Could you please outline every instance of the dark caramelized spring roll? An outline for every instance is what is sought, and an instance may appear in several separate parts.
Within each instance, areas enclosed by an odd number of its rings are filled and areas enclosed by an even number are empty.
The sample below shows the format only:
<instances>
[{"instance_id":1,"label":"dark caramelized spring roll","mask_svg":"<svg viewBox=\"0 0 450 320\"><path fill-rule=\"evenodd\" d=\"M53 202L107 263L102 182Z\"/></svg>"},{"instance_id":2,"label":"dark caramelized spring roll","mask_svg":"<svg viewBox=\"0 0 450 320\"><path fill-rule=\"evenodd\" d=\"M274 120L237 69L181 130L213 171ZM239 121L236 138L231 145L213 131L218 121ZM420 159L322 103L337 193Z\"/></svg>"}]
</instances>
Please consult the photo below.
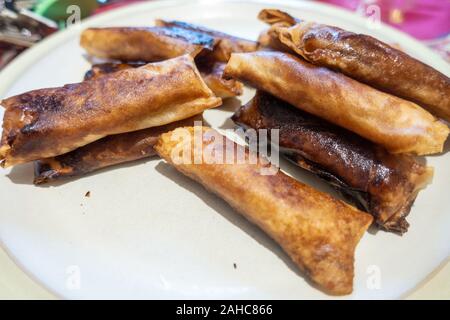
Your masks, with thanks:
<instances>
[{"instance_id":1,"label":"dark caramelized spring roll","mask_svg":"<svg viewBox=\"0 0 450 320\"><path fill-rule=\"evenodd\" d=\"M128 62L131 61L141 61L152 62L159 61L176 57L189 53L194 56L203 50L212 50L216 44L216 40L207 34L190 31L175 27L144 27L140 28L132 27L113 27L109 28L90 28L83 31L81 35L80 45L91 55L101 58L114 59Z\"/></svg>"},{"instance_id":2,"label":"dark caramelized spring roll","mask_svg":"<svg viewBox=\"0 0 450 320\"><path fill-rule=\"evenodd\" d=\"M65 154L50 158L39 160L34 162L35 172L34 184L40 184L62 178L82 175L107 167L154 156L156 154L153 148L160 134L176 129L177 127L190 126L194 125L194 121L202 121L201 114L193 117L165 125L131 132L108 136L82 147Z\"/></svg>"},{"instance_id":3,"label":"dark caramelized spring roll","mask_svg":"<svg viewBox=\"0 0 450 320\"><path fill-rule=\"evenodd\" d=\"M372 221L372 216L301 183L279 171L271 175L261 175L262 169L271 165L259 157L259 162L242 161L225 164L222 158L213 156L214 162L208 155L213 149L215 155L222 153L227 155L232 154L239 147L233 142L220 135L211 128L201 127L178 128L174 131L162 134L155 147L156 152L179 171L200 183L207 189L217 194L248 219L257 225L281 246L301 270L324 290L329 293L338 295L349 294L352 290L354 271L354 252L357 244ZM193 143L194 139L202 139L202 143ZM249 159L249 152L245 149L245 159Z\"/></svg>"},{"instance_id":4,"label":"dark caramelized spring roll","mask_svg":"<svg viewBox=\"0 0 450 320\"><path fill-rule=\"evenodd\" d=\"M213 92L216 96L224 99L241 95L243 90L243 84L240 82L233 79L224 79L222 76L225 64L220 62L210 63L200 63L196 62L201 75L206 84ZM87 80L94 79L102 75L126 69L139 67L143 65L143 63L103 63L94 65L92 67L85 75L84 79Z\"/></svg>"},{"instance_id":5,"label":"dark caramelized spring roll","mask_svg":"<svg viewBox=\"0 0 450 320\"><path fill-rule=\"evenodd\" d=\"M257 43L253 41L233 36L204 27L179 21L172 21L156 20L155 22L157 26L170 27L174 27L186 30L186 32L196 32L210 36L214 38L217 44L215 46L212 53L205 53L212 56L212 59L216 61L227 62L233 52L251 52L257 50Z\"/></svg>"},{"instance_id":6,"label":"dark caramelized spring roll","mask_svg":"<svg viewBox=\"0 0 450 320\"><path fill-rule=\"evenodd\" d=\"M187 55L159 63L148 64L139 68L123 70L92 80L57 88L36 90L3 100L2 105L6 108L4 116L2 137L0 147L0 158L4 167L63 154L109 135L129 132L162 125L200 114L203 110L221 105L221 99L214 96L202 79L191 56Z\"/></svg>"},{"instance_id":7,"label":"dark caramelized spring roll","mask_svg":"<svg viewBox=\"0 0 450 320\"><path fill-rule=\"evenodd\" d=\"M432 181L433 169L424 165L411 156L407 155L395 155L388 153L385 149L370 142L353 133L298 109L266 93L258 91L255 97L248 103L235 112L232 118L234 122L246 128L261 129L279 129L279 147L288 158L301 167L314 173L329 183L347 198L360 208L372 214L380 227L386 230L399 233L403 233L407 231L409 224L405 219L419 191Z\"/></svg>"},{"instance_id":8,"label":"dark caramelized spring roll","mask_svg":"<svg viewBox=\"0 0 450 320\"><path fill-rule=\"evenodd\" d=\"M322 67L315 66L299 58L287 53L258 51L251 53L237 53L233 54L224 71L224 76L234 78L250 84L258 89L266 91L298 108L322 118L356 133L365 138L383 146L392 153L411 153L419 155L441 152L450 129L435 118L429 113L414 103L377 90L350 78L344 75Z\"/></svg>"},{"instance_id":9,"label":"dark caramelized spring roll","mask_svg":"<svg viewBox=\"0 0 450 320\"><path fill-rule=\"evenodd\" d=\"M279 36L280 41L308 61L314 64L334 69L362 82L381 90L414 102L422 106L435 115L450 122L450 78L431 67L415 59L404 52L393 47L368 35L354 33L332 26L283 17L274 18L273 10L269 12L264 10L260 15L268 23L275 21L284 21L284 25L278 25L274 30Z\"/></svg>"}]
</instances>

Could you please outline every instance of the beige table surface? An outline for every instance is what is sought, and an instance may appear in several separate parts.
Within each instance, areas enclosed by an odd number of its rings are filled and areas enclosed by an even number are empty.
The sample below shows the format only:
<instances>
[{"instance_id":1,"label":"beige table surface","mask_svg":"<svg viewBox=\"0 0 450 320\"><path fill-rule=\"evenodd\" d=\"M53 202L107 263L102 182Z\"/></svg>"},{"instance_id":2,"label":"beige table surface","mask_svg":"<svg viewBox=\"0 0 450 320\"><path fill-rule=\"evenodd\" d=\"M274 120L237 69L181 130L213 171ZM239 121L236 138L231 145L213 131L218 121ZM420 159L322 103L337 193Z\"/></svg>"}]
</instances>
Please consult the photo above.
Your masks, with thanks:
<instances>
[{"instance_id":1,"label":"beige table surface","mask_svg":"<svg viewBox=\"0 0 450 320\"><path fill-rule=\"evenodd\" d=\"M31 279L19 268L15 264L9 257L4 250L0 248L0 299L55 299L56 297ZM448 262L437 270L412 293L406 297L410 299L450 299L450 263Z\"/></svg>"}]
</instances>

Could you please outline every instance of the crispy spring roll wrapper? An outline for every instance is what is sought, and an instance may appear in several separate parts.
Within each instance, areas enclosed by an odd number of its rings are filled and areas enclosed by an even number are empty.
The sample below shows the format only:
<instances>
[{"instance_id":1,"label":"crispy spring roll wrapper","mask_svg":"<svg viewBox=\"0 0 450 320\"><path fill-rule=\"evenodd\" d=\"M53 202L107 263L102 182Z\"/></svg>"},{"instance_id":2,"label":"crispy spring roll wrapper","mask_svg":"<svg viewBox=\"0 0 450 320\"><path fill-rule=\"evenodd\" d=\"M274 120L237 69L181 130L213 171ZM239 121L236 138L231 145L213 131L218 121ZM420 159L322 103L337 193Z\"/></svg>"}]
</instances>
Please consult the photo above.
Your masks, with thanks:
<instances>
[{"instance_id":1,"label":"crispy spring roll wrapper","mask_svg":"<svg viewBox=\"0 0 450 320\"><path fill-rule=\"evenodd\" d=\"M225 64L220 62L211 62L200 63L196 62L201 75L206 84L213 92L216 96L224 99L241 95L243 91L243 84L237 80L231 79L226 79L222 77L223 71L225 67ZM89 80L94 79L105 74L112 73L114 72L131 68L135 68L143 65L145 63L103 63L94 65L92 67L85 75L84 79Z\"/></svg>"},{"instance_id":2,"label":"crispy spring roll wrapper","mask_svg":"<svg viewBox=\"0 0 450 320\"><path fill-rule=\"evenodd\" d=\"M279 171L271 175L261 175L262 169L271 165L260 158L257 164L244 161L227 164L222 161L211 161L211 149L216 154L236 151L239 146L222 136L212 129L204 127L185 127L161 135L155 147L156 152L179 171L200 183L207 189L217 194L248 219L257 225L280 245L302 271L328 293L339 295L351 293L354 273L354 252L357 244L372 221L372 216L301 183ZM202 143L193 143L194 139L204 139ZM194 157L200 158L202 163L194 162ZM194 138L194 130L198 130L198 138ZM246 150L245 155L248 160L249 154ZM184 158L192 161L178 161Z\"/></svg>"},{"instance_id":3,"label":"crispy spring roll wrapper","mask_svg":"<svg viewBox=\"0 0 450 320\"><path fill-rule=\"evenodd\" d=\"M68 153L54 157L34 161L35 173L34 184L41 184L58 179L69 177L82 175L107 167L154 156L156 154L153 148L160 134L173 130L179 127L194 125L194 121L202 121L202 115L196 115L196 116L165 125L131 132L108 136L87 145L74 150Z\"/></svg>"},{"instance_id":4,"label":"crispy spring roll wrapper","mask_svg":"<svg viewBox=\"0 0 450 320\"><path fill-rule=\"evenodd\" d=\"M88 81L56 88L36 90L3 100L2 105L6 108L4 116L2 137L0 147L0 158L4 167L63 154L109 135L129 132L162 125L190 117L203 111L221 104L221 99L216 97L203 81L191 56L187 55L159 63L148 64L139 68L123 70Z\"/></svg>"},{"instance_id":5,"label":"crispy spring roll wrapper","mask_svg":"<svg viewBox=\"0 0 450 320\"><path fill-rule=\"evenodd\" d=\"M293 50L306 60L314 64L334 69L362 82L381 90L414 102L420 105L436 116L450 122L450 78L431 67L415 59L404 52L396 49L387 44L367 35L353 33L336 27L310 22L302 21L291 27L279 27L275 28L281 42Z\"/></svg>"},{"instance_id":6,"label":"crispy spring roll wrapper","mask_svg":"<svg viewBox=\"0 0 450 320\"><path fill-rule=\"evenodd\" d=\"M216 45L211 53L205 52L205 54L210 55L212 59L216 61L227 62L233 52L249 52L256 51L258 46L257 42L229 35L225 33L219 32L205 27L174 20L174 21L156 20L155 22L156 26L178 28L186 30L186 32L195 32L207 35L211 37L216 41Z\"/></svg>"},{"instance_id":7,"label":"crispy spring roll wrapper","mask_svg":"<svg viewBox=\"0 0 450 320\"><path fill-rule=\"evenodd\" d=\"M353 133L298 109L266 93L258 91L253 99L236 111L232 118L234 122L245 128L279 130L279 145L282 152L297 165L314 173L329 183L348 199L362 209L372 214L380 227L386 230L399 233L403 233L407 231L409 224L405 219L419 191L432 181L433 169L423 164L410 155L394 155L389 153L381 147L368 141Z\"/></svg>"},{"instance_id":8,"label":"crispy spring roll wrapper","mask_svg":"<svg viewBox=\"0 0 450 320\"><path fill-rule=\"evenodd\" d=\"M264 51L233 54L224 71L224 76L234 78L250 84L258 89L266 91L298 108L322 118L356 133L365 138L383 146L392 153L411 153L419 155L430 154L441 152L450 129L444 124L440 122L429 113L414 103L377 90L350 78L344 75L322 67L315 66L299 58L287 53Z\"/></svg>"},{"instance_id":9,"label":"crispy spring roll wrapper","mask_svg":"<svg viewBox=\"0 0 450 320\"><path fill-rule=\"evenodd\" d=\"M203 50L212 50L217 42L214 38L206 34L187 30L175 27L112 27L108 28L90 28L83 31L81 35L80 44L89 54L100 58L121 60L122 61L141 61L152 62L164 60L180 56L189 53L194 56Z\"/></svg>"},{"instance_id":10,"label":"crispy spring roll wrapper","mask_svg":"<svg viewBox=\"0 0 450 320\"><path fill-rule=\"evenodd\" d=\"M292 16L287 13L277 9L262 9L258 15L258 19L270 25L281 24L285 26L292 26L300 22L300 20Z\"/></svg>"}]
</instances>

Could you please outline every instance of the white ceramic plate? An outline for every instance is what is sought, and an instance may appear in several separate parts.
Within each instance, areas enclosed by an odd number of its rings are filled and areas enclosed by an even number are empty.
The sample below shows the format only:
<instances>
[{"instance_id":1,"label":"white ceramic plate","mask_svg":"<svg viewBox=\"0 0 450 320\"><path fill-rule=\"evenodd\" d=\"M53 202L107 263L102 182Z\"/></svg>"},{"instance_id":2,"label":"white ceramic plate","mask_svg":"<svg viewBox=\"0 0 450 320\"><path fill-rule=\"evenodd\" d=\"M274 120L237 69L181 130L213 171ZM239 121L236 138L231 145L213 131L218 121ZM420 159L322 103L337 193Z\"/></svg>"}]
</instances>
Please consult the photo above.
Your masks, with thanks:
<instances>
[{"instance_id":1,"label":"white ceramic plate","mask_svg":"<svg viewBox=\"0 0 450 320\"><path fill-rule=\"evenodd\" d=\"M328 298L325 294L311 287L275 243L219 199L157 159L119 166L77 179L42 187L32 186L33 170L31 164L17 166L10 170L0 170L0 237L2 245L22 268L35 279L61 297L76 298ZM80 25L52 36L20 57L0 74L0 98L34 89L79 81L89 66L78 43L79 31L89 26L151 25L154 18L178 19L200 24L253 40L265 26L255 18L259 10L265 7L277 7L299 17L319 21L370 34L391 43L399 43L406 51L448 75L450 67L435 54L411 38L385 26L370 30L366 21L347 12L310 2L287 1L181 2L166 1L138 4L89 19ZM450 155L428 158L429 163L436 167L434 183L420 194L410 216L411 228L404 237L382 232L366 234L357 249L353 298L399 298L413 288L444 261L450 254L450 200L448 196L450 185ZM232 126L229 116L239 103L234 101L217 110L207 111L206 118L213 127L228 128ZM331 190L315 178L286 163L282 163L283 169L297 178L325 191ZM249 89L241 100L245 103L252 95ZM89 198L84 196L87 191L92 192Z\"/></svg>"}]
</instances>

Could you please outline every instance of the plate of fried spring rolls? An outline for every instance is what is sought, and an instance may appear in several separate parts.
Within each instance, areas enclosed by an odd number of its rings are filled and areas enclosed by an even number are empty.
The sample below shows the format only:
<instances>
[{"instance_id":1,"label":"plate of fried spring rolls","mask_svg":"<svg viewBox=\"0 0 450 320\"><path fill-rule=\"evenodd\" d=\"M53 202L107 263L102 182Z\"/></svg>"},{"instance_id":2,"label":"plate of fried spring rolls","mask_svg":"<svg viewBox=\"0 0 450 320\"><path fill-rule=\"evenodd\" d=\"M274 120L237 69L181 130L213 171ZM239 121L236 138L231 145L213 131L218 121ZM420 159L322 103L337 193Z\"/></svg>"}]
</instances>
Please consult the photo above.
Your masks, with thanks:
<instances>
[{"instance_id":1,"label":"plate of fried spring rolls","mask_svg":"<svg viewBox=\"0 0 450 320\"><path fill-rule=\"evenodd\" d=\"M150 2L103 15L31 49L10 66L0 77L0 93L3 100L43 88L58 89L65 105L52 111L59 101L49 90L36 99L11 100L14 110L23 110L23 117L6 108L0 108L13 122L2 151L8 154L5 168L0 168L1 191L0 232L2 243L22 266L59 296L71 298L328 298L340 295L349 298L398 298L404 296L448 256L448 205L444 191L448 189L448 142L436 99L447 76L446 65L423 46L386 27L373 31L351 15L312 3L288 4L280 1L270 6L250 2L205 4L192 2L177 8L171 3ZM236 123L247 128L280 129L280 153L300 168L283 163L275 175L259 175L268 163L254 165L222 164L183 165L173 161L174 141L169 137L192 126L214 136L233 126L232 115ZM102 102L128 101L131 92L139 92L139 98L150 102L156 94L164 98L189 99L189 89L182 82L160 87L130 81L129 86L116 82L116 90L104 90L106 83L125 80L120 74L137 74L149 64L163 64L189 53L198 72L195 82L210 90L212 99L228 99L230 106L194 109L215 128L195 127L190 109L173 113L174 104L160 105L170 119L145 129L139 125L158 105L139 110L123 103L118 117L113 117L107 102L97 109L89 98L103 96ZM407 74L395 69L404 83L381 83L369 60L345 67L345 50L340 61L328 58L343 46L351 47L357 55L367 51L367 44L381 46L376 55L393 53L425 78L423 94L411 95L421 78L412 76L409 85ZM261 83L227 70L226 64L235 64L234 55L259 56L286 57L266 64L250 63L266 74ZM304 21L315 26L307 31L315 37L314 50L323 49L319 30L335 30L340 36L335 46L328 44L329 52L317 59L300 49ZM79 266L82 273L82 290L70 290L55 276L68 268ZM18 124L42 109L41 130L34 136ZM405 56L373 40L356 41L368 33L383 44L398 42ZM81 88L92 88L84 93L87 101L75 107L71 88L81 97ZM342 199L320 192L329 183L344 195ZM139 162L106 170L97 170L153 156L153 161ZM244 148L243 140L225 140L230 148ZM206 152L218 142L207 139L201 149ZM84 178L45 184L71 175ZM132 126L121 126L127 117L136 116ZM36 182L48 188L33 187L33 164ZM94 65L87 64L86 55L98 60ZM301 63L286 66L287 57ZM309 179L309 171L323 180ZM65 121L69 130L57 129ZM386 74L390 66L378 65ZM433 73L420 63L433 66ZM84 110L93 117L80 117ZM64 83L77 83L64 89ZM331 110L320 110L325 103ZM415 156L432 154L425 159ZM406 53L418 58L414 62Z\"/></svg>"}]
</instances>

